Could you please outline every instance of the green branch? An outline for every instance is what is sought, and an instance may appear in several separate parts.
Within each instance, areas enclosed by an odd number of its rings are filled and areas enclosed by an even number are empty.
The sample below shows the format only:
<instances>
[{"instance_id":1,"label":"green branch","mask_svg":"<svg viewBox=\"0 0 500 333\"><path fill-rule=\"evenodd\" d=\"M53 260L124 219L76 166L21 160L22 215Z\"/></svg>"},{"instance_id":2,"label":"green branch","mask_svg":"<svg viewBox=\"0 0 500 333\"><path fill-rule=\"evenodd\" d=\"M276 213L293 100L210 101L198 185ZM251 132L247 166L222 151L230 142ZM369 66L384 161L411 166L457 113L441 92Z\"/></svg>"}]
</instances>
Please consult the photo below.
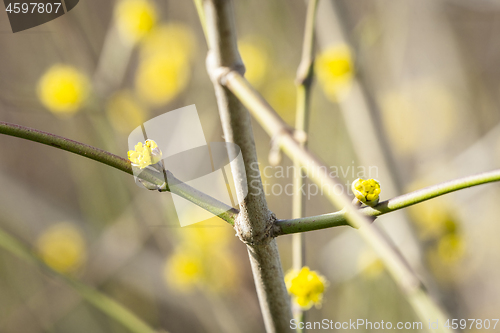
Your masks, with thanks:
<instances>
[{"instance_id":1,"label":"green branch","mask_svg":"<svg viewBox=\"0 0 500 333\"><path fill-rule=\"evenodd\" d=\"M380 203L373 207L366 207L359 209L359 212L368 217L375 217L407 207L449 193L463 189L488 183L500 181L500 169L498 169L445 182L399 196ZM334 213L302 218L286 220L276 220L276 232L273 236L316 230L333 227L350 225L347 220L345 211L342 210Z\"/></svg>"},{"instance_id":2,"label":"green branch","mask_svg":"<svg viewBox=\"0 0 500 333\"><path fill-rule=\"evenodd\" d=\"M100 149L69 139L49 133L19 125L4 122L0 122L0 134L8 135L40 143L71 152L91 159L115 168L132 175L134 174L132 165L129 160ZM167 187L167 191L174 193L188 200L219 217L234 226L234 220L238 214L238 210L223 203L208 195L201 192L178 180L167 171L169 178L176 184L171 188ZM165 183L164 174L147 169L144 169L137 177L154 184L160 186Z\"/></svg>"}]
</instances>

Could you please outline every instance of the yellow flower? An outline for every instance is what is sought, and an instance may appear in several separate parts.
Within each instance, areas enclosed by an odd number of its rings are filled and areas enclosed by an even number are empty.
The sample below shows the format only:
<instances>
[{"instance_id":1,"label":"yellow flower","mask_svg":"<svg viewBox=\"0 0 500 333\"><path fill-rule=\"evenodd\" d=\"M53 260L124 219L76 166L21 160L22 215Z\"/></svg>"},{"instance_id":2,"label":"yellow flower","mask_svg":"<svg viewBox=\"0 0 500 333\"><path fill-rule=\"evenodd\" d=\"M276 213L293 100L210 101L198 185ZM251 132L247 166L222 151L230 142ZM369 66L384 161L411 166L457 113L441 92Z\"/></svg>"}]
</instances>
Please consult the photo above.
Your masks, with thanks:
<instances>
[{"instance_id":1,"label":"yellow flower","mask_svg":"<svg viewBox=\"0 0 500 333\"><path fill-rule=\"evenodd\" d=\"M39 255L44 262L53 269L62 273L71 273L77 270L86 261L86 248L84 239L78 230L72 225L68 223L60 223L51 227L40 236L37 241L37 247Z\"/></svg>"},{"instance_id":2,"label":"yellow flower","mask_svg":"<svg viewBox=\"0 0 500 333\"><path fill-rule=\"evenodd\" d=\"M158 163L162 159L162 154L155 141L151 140L146 140L144 146L141 141L135 146L135 150L128 151L128 158L132 163L133 166L137 166L143 169L150 165Z\"/></svg>"},{"instance_id":3,"label":"yellow flower","mask_svg":"<svg viewBox=\"0 0 500 333\"><path fill-rule=\"evenodd\" d=\"M134 43L143 38L146 34L152 30L157 20L156 8L152 2L147 0L122 0L117 5L115 9L115 16L118 29L122 38L129 42Z\"/></svg>"},{"instance_id":4,"label":"yellow flower","mask_svg":"<svg viewBox=\"0 0 500 333\"><path fill-rule=\"evenodd\" d=\"M317 58L315 65L315 70L319 82L328 98L335 102L340 100L345 97L349 90L354 76L354 65L350 49L345 45L335 45L324 50Z\"/></svg>"},{"instance_id":5,"label":"yellow flower","mask_svg":"<svg viewBox=\"0 0 500 333\"><path fill-rule=\"evenodd\" d=\"M459 227L452 206L443 198L437 198L414 206L410 207L409 211L413 220L417 226L419 231L419 237L423 240L437 239L446 234L454 234Z\"/></svg>"},{"instance_id":6,"label":"yellow flower","mask_svg":"<svg viewBox=\"0 0 500 333\"><path fill-rule=\"evenodd\" d=\"M203 264L198 254L188 251L178 251L172 255L166 263L163 272L165 281L184 291L190 290L201 282L204 278L205 274Z\"/></svg>"},{"instance_id":7,"label":"yellow flower","mask_svg":"<svg viewBox=\"0 0 500 333\"><path fill-rule=\"evenodd\" d=\"M133 95L130 91L121 91L114 94L108 101L106 110L108 118L115 129L120 132L124 133L128 133L133 129L143 123L146 119L146 111L135 99Z\"/></svg>"},{"instance_id":8,"label":"yellow flower","mask_svg":"<svg viewBox=\"0 0 500 333\"><path fill-rule=\"evenodd\" d=\"M285 277L285 281L288 291L293 297L295 302L301 307L306 310L311 308L312 305L321 306L322 298L327 285L326 279L315 271L310 271L309 267L303 267L299 272L292 270L287 273Z\"/></svg>"},{"instance_id":9,"label":"yellow flower","mask_svg":"<svg viewBox=\"0 0 500 333\"><path fill-rule=\"evenodd\" d=\"M45 107L55 114L72 114L80 108L88 95L89 86L89 82L86 76L74 68L66 65L59 64L51 67L41 78L38 83L37 91L39 99Z\"/></svg>"},{"instance_id":10,"label":"yellow flower","mask_svg":"<svg viewBox=\"0 0 500 333\"><path fill-rule=\"evenodd\" d=\"M468 276L475 270L470 267L464 266L461 260L464 256L466 252L466 246L463 236L459 234L449 234L442 237L438 242L436 246L432 246L426 253L427 260L430 268L433 273L440 282L447 283L451 281L459 281L468 279Z\"/></svg>"},{"instance_id":11,"label":"yellow flower","mask_svg":"<svg viewBox=\"0 0 500 333\"><path fill-rule=\"evenodd\" d=\"M184 65L194 55L196 47L196 42L195 37L189 26L176 22L170 22L170 23L159 26L152 30L142 41L140 47L140 55L142 59L146 59L157 54L162 54L168 56L170 60L178 65Z\"/></svg>"},{"instance_id":12,"label":"yellow flower","mask_svg":"<svg viewBox=\"0 0 500 333\"><path fill-rule=\"evenodd\" d=\"M214 249L209 247L204 250L187 242L182 242L177 250L165 263L163 274L164 280L168 286L187 292L199 286L200 290L222 293L225 293L236 289L238 278L237 264L234 256L226 249Z\"/></svg>"},{"instance_id":13,"label":"yellow flower","mask_svg":"<svg viewBox=\"0 0 500 333\"><path fill-rule=\"evenodd\" d=\"M262 41L255 37L247 37L238 42L238 47L244 64L246 69L245 76L248 81L254 86L258 86L262 84L269 69L269 59Z\"/></svg>"},{"instance_id":14,"label":"yellow flower","mask_svg":"<svg viewBox=\"0 0 500 333\"><path fill-rule=\"evenodd\" d=\"M374 179L370 179L366 180L359 178L352 183L352 190L356 198L363 203L370 206L373 206L377 204L379 200L379 195L381 191L380 185L378 181Z\"/></svg>"},{"instance_id":15,"label":"yellow flower","mask_svg":"<svg viewBox=\"0 0 500 333\"><path fill-rule=\"evenodd\" d=\"M160 52L150 56L142 60L137 71L135 83L138 94L144 101L153 106L160 106L169 102L185 89L189 80L190 70L188 63L185 61L174 61L175 57L171 57L168 53L166 54Z\"/></svg>"}]
</instances>

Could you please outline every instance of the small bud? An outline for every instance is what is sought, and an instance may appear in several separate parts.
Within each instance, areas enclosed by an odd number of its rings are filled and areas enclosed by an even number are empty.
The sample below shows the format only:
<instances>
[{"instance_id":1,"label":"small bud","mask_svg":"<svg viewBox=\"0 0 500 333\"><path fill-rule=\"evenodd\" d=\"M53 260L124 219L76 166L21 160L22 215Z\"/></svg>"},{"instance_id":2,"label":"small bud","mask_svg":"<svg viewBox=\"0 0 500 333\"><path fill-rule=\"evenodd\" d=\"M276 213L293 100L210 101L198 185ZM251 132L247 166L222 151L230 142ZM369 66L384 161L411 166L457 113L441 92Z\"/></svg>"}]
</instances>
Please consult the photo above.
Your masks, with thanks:
<instances>
[{"instance_id":1,"label":"small bud","mask_svg":"<svg viewBox=\"0 0 500 333\"><path fill-rule=\"evenodd\" d=\"M380 185L378 181L374 179L370 179L366 180L359 178L352 183L352 190L356 198L361 202L369 206L375 206L379 201L379 195L381 191Z\"/></svg>"}]
</instances>

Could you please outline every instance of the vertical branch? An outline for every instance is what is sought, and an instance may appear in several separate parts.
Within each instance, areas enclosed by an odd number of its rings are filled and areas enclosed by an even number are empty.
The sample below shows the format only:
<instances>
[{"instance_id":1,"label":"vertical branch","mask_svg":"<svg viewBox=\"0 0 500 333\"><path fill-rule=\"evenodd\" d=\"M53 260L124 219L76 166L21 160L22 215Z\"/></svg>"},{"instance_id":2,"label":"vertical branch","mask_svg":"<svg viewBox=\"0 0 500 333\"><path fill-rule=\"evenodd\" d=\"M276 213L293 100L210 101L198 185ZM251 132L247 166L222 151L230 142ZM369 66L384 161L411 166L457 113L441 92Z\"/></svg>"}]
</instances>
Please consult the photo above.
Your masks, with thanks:
<instances>
[{"instance_id":1,"label":"vertical branch","mask_svg":"<svg viewBox=\"0 0 500 333\"><path fill-rule=\"evenodd\" d=\"M375 250L419 317L424 321L436 318L441 322L445 322L447 317L444 312L427 293L425 288L415 273L398 251L392 245L367 216L362 215L351 203L350 199L343 192L339 193L335 188L343 188L336 178L331 178L327 167L313 154L300 145L285 123L272 108L248 82L242 75L235 71L231 71L221 80L243 103L271 137L280 136L279 143L284 152L289 156L299 161L310 180L321 186L329 200L338 208L342 208L350 225L358 229L359 233L371 247ZM440 325L438 332L452 332L452 329Z\"/></svg>"},{"instance_id":2,"label":"vertical branch","mask_svg":"<svg viewBox=\"0 0 500 333\"><path fill-rule=\"evenodd\" d=\"M296 80L297 88L296 122L295 127L296 131L307 134L309 125L310 101L311 89L313 81L314 51L314 29L318 0L309 0L307 12L302 53L302 58L298 68ZM305 181L306 176L301 166L300 161L293 159L294 166L293 195L293 207L292 218L300 218L304 216L305 208L305 199L302 191ZM304 266L305 260L305 233L299 233L292 236L293 260L293 269L298 271ZM304 321L304 314L299 305L293 304L293 311L294 317L300 321ZM300 144L305 148L307 144L307 135L305 135L305 140Z\"/></svg>"},{"instance_id":3,"label":"vertical branch","mask_svg":"<svg viewBox=\"0 0 500 333\"><path fill-rule=\"evenodd\" d=\"M244 163L244 168L235 164L231 165L233 174L245 176L248 186L248 195L243 198L245 190L245 179L236 182L236 189L240 206L240 212L235 222L235 229L241 240L246 243L261 308L267 332L284 332L291 331L289 323L291 316L290 303L284 282L281 264L275 239L269 237L275 216L268 210L261 181L250 117L249 113L238 99L226 88L222 86L220 81L223 76L231 71L244 72L244 67L238 51L233 16L232 4L230 0L204 0L204 6L208 38L210 50L207 59L207 70L213 82L225 137L226 141L235 143L240 148Z\"/></svg>"},{"instance_id":4,"label":"vertical branch","mask_svg":"<svg viewBox=\"0 0 500 333\"><path fill-rule=\"evenodd\" d=\"M372 175L367 178L377 178L384 185L384 191L389 197L400 195L403 191L403 185L399 176L400 173L389 143L383 129L377 105L370 94L365 80L358 74L353 78L349 95L339 101L339 107L350 139L360 164L367 166L377 166L377 176ZM352 47L352 43L346 31L346 19L341 7L341 2L334 0L324 0L319 6L316 28L317 43L320 48L325 48L333 44L344 44ZM405 211L399 214L387 217L388 222L381 227L397 245L404 244L405 254L412 264L418 267L419 271L423 270L420 263L420 249L411 229L411 222Z\"/></svg>"}]
</instances>

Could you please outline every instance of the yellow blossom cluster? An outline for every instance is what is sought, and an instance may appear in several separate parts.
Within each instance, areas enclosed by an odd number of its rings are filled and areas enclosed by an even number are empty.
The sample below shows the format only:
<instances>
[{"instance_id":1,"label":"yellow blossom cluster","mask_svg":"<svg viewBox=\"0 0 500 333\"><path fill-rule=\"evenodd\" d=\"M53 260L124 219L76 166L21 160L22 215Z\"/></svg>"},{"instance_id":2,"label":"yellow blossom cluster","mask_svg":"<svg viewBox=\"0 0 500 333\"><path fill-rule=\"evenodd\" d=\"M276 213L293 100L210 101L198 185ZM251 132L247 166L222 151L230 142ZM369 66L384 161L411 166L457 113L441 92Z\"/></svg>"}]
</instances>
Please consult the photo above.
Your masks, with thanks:
<instances>
[{"instance_id":1,"label":"yellow blossom cluster","mask_svg":"<svg viewBox=\"0 0 500 333\"><path fill-rule=\"evenodd\" d=\"M416 225L419 238L423 241L426 246L426 257L431 270L440 281L445 282L464 276L461 263L466 254L467 246L465 234L462 230L455 210L458 209L446 198L436 198L408 208L413 221ZM411 185L410 190L424 187L428 182L419 182ZM461 269L461 275L450 274L454 269Z\"/></svg>"},{"instance_id":2,"label":"yellow blossom cluster","mask_svg":"<svg viewBox=\"0 0 500 333\"><path fill-rule=\"evenodd\" d=\"M191 72L190 67L190 61L193 55L195 47L195 39L189 27L179 23L168 23L155 28L142 42L140 46L140 60L135 79L135 85L138 96L146 103L151 106L156 107L166 104L171 101L181 93L186 87L189 81Z\"/></svg>"},{"instance_id":3,"label":"yellow blossom cluster","mask_svg":"<svg viewBox=\"0 0 500 333\"><path fill-rule=\"evenodd\" d=\"M309 309L314 305L318 307L321 306L323 295L327 286L327 282L326 279L315 271L311 271L308 267L303 267L300 271L292 270L287 273L285 277L285 281L289 294L291 294L294 300L299 306L305 310Z\"/></svg>"},{"instance_id":4,"label":"yellow blossom cluster","mask_svg":"<svg viewBox=\"0 0 500 333\"><path fill-rule=\"evenodd\" d=\"M237 285L237 263L229 248L231 239L233 239L231 229L223 225L214 225L221 222L214 218L209 220L187 227L181 229L178 234L179 238L179 242L175 251L166 261L164 271L164 279L168 286L182 292L188 292L198 287L200 290L221 293L228 292L234 290Z\"/></svg>"},{"instance_id":5,"label":"yellow blossom cluster","mask_svg":"<svg viewBox=\"0 0 500 333\"><path fill-rule=\"evenodd\" d=\"M381 192L380 184L377 180L373 179L363 180L365 179L357 178L352 184L352 190L356 198L361 202L367 204L365 205L373 206L377 204L379 200L379 196Z\"/></svg>"},{"instance_id":6,"label":"yellow blossom cluster","mask_svg":"<svg viewBox=\"0 0 500 333\"><path fill-rule=\"evenodd\" d=\"M128 158L132 163L133 166L137 166L141 169L143 169L150 165L158 163L162 159L162 155L161 151L155 141L147 139L144 144L140 142L136 145L134 150L128 151Z\"/></svg>"}]
</instances>

